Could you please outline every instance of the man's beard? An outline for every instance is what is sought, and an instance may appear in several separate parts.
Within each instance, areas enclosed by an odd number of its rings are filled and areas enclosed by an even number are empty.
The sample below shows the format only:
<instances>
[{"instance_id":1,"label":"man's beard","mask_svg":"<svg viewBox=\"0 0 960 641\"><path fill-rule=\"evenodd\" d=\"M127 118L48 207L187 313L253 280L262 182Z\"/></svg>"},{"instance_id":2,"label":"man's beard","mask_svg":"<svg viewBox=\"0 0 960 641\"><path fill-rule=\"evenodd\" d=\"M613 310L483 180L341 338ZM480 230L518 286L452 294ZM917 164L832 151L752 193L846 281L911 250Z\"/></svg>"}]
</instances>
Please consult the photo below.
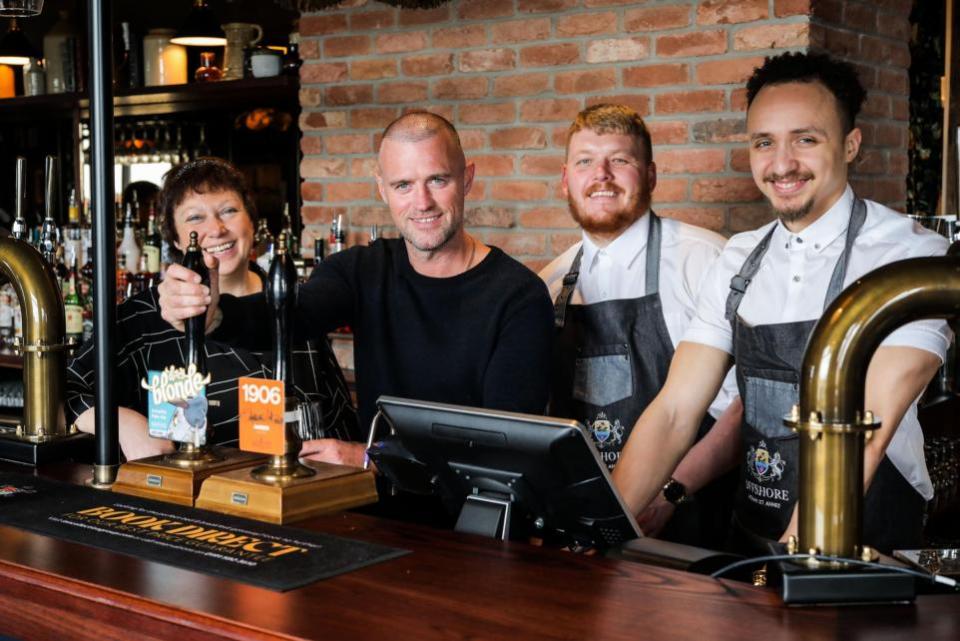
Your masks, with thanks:
<instances>
[{"instance_id":1,"label":"man's beard","mask_svg":"<svg viewBox=\"0 0 960 641\"><path fill-rule=\"evenodd\" d=\"M457 226L454 224L442 227L437 231L437 236L418 237L415 224L407 220L407 224L399 228L402 238L420 252L434 252L439 250L446 246L457 233ZM441 211L441 218L444 214Z\"/></svg>"},{"instance_id":2,"label":"man's beard","mask_svg":"<svg viewBox=\"0 0 960 641\"><path fill-rule=\"evenodd\" d=\"M786 223L791 223L802 219L808 215L812 209L815 201L812 197L807 201L797 206L782 208L777 208L770 197L766 197L777 217L782 221ZM764 181L772 183L779 180L787 180L791 179L798 180L812 180L813 174L791 174L782 176L774 174L769 176L764 177Z\"/></svg>"},{"instance_id":3,"label":"man's beard","mask_svg":"<svg viewBox=\"0 0 960 641\"><path fill-rule=\"evenodd\" d=\"M571 194L568 194L568 207L572 217L581 227L586 232L596 234L610 234L624 230L641 217L648 207L648 203L641 205L641 193L637 192L622 208L612 212L604 212L600 218L589 217L582 212ZM604 185L591 190L595 191L602 188L613 189L615 193L620 192L616 187Z\"/></svg>"}]
</instances>

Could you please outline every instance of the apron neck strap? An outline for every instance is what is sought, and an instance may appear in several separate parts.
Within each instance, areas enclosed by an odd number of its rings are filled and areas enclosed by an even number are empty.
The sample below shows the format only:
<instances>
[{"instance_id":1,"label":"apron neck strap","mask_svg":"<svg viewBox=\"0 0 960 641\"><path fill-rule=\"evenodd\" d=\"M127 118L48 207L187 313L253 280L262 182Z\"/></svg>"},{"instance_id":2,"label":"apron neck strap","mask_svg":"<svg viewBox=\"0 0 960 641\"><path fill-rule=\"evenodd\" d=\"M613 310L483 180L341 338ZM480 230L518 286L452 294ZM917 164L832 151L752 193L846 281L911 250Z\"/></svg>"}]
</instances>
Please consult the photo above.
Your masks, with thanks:
<instances>
[{"instance_id":1,"label":"apron neck strap","mask_svg":"<svg viewBox=\"0 0 960 641\"><path fill-rule=\"evenodd\" d=\"M866 219L866 208L865 203L862 199L855 197L848 226L843 253L835 266L823 305L824 310L842 291L854 242Z\"/></svg>"},{"instance_id":2,"label":"apron neck strap","mask_svg":"<svg viewBox=\"0 0 960 641\"><path fill-rule=\"evenodd\" d=\"M656 294L659 290L659 278L662 230L660 218L651 210L648 214L650 220L646 256L645 295ZM582 244L562 282L562 287L554 303L554 323L556 329L563 329L565 322L566 309L578 282L580 267L583 254Z\"/></svg>"},{"instance_id":3,"label":"apron neck strap","mask_svg":"<svg viewBox=\"0 0 960 641\"><path fill-rule=\"evenodd\" d=\"M731 280L726 305L726 319L733 323L742 300L751 281L759 270L763 258L769 248L770 241L777 228L776 223L745 260L740 270ZM846 233L844 249L836 264L827 290L823 307L825 309L842 290L854 242L866 219L866 206L863 200L854 196L851 212Z\"/></svg>"},{"instance_id":4,"label":"apron neck strap","mask_svg":"<svg viewBox=\"0 0 960 641\"><path fill-rule=\"evenodd\" d=\"M650 218L649 231L646 254L645 273L645 295L658 294L659 292L660 258L661 252L661 239L662 235L661 222L658 216L651 210L648 214Z\"/></svg>"},{"instance_id":5,"label":"apron neck strap","mask_svg":"<svg viewBox=\"0 0 960 641\"><path fill-rule=\"evenodd\" d=\"M554 304L554 323L556 329L563 329L565 322L566 308L573 293L579 276L579 272L583 251L582 244L573 261L569 270L563 279L562 287Z\"/></svg>"}]
</instances>

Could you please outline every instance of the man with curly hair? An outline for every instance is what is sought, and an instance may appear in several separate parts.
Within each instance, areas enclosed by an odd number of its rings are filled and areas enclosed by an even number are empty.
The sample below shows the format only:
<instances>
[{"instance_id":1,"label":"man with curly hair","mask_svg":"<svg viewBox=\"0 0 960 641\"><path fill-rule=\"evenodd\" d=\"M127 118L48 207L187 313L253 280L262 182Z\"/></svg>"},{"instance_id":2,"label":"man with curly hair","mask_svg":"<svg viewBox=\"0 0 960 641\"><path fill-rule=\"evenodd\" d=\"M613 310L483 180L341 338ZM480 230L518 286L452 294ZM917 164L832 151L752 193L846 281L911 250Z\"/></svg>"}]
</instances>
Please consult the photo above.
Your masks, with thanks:
<instances>
[{"instance_id":1,"label":"man with curly hair","mask_svg":"<svg viewBox=\"0 0 960 641\"><path fill-rule=\"evenodd\" d=\"M766 543L796 533L799 437L782 425L782 418L797 401L799 369L809 335L826 306L850 283L879 266L901 259L945 254L947 241L883 205L857 197L848 183L848 167L859 153L862 136L855 119L867 96L852 66L820 54L790 53L767 59L748 81L747 129L752 175L778 219L760 229L732 236L702 288L695 317L677 349L664 389L639 419L613 476L630 507L638 512L648 505L693 441L700 419L733 361L737 367L737 382L745 413L740 429L726 434L712 433L691 451L705 478L719 462L738 457L742 472L734 513L734 546L745 552L766 552ZM951 334L943 321L920 321L906 325L890 335L875 352L867 374L865 403L883 422L867 444L864 461L864 543L884 551L921 544L924 503L932 497L932 487L923 457L923 440L916 414L916 401L944 358Z\"/></svg>"}]
</instances>

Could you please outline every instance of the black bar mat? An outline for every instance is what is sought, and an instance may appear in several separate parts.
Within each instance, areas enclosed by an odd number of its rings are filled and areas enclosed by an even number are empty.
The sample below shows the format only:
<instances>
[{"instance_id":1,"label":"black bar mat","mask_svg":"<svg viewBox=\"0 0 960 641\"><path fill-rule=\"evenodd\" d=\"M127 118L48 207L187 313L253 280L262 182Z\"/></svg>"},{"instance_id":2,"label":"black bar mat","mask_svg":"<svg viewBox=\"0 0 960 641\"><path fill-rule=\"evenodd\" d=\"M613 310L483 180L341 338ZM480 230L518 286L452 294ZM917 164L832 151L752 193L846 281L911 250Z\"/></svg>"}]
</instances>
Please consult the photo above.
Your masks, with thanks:
<instances>
[{"instance_id":1,"label":"black bar mat","mask_svg":"<svg viewBox=\"0 0 960 641\"><path fill-rule=\"evenodd\" d=\"M17 474L0 473L0 524L13 526L45 535L279 591L284 591L406 554L405 550L180 506Z\"/></svg>"}]
</instances>

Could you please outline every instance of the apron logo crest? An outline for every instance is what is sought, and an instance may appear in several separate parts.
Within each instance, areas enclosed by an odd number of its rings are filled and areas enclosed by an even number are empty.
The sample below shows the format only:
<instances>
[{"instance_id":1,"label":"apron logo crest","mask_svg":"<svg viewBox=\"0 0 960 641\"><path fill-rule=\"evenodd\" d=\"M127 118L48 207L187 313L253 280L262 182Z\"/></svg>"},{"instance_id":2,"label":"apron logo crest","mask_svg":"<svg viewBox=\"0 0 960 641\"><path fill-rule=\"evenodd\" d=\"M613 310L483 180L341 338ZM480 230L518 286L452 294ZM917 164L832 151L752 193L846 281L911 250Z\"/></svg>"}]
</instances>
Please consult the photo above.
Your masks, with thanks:
<instances>
[{"instance_id":1,"label":"apron logo crest","mask_svg":"<svg viewBox=\"0 0 960 641\"><path fill-rule=\"evenodd\" d=\"M772 480L777 482L781 479L786 463L781 457L779 452L775 452L771 453L767 448L765 441L761 440L756 447L751 446L747 454L746 459L747 467L751 475L759 481L764 482Z\"/></svg>"},{"instance_id":2,"label":"apron logo crest","mask_svg":"<svg viewBox=\"0 0 960 641\"><path fill-rule=\"evenodd\" d=\"M622 441L624 430L619 420L612 422L609 420L604 412L599 412L593 422L586 421L598 449L603 450L615 447L620 445Z\"/></svg>"}]
</instances>

